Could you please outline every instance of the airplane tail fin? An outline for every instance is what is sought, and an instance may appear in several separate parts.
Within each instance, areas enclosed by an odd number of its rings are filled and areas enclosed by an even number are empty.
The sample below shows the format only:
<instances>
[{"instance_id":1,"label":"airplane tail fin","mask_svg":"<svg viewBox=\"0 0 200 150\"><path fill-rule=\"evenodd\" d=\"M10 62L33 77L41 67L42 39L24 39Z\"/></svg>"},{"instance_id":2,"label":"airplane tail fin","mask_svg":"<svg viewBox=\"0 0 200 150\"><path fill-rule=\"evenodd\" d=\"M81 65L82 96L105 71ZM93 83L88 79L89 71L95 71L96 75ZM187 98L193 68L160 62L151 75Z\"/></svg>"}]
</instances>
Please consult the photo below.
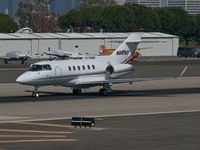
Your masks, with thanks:
<instances>
[{"instance_id":1,"label":"airplane tail fin","mask_svg":"<svg viewBox=\"0 0 200 150\"><path fill-rule=\"evenodd\" d=\"M111 59L113 61L120 63L125 63L129 62L130 59L132 59L133 55L136 50L138 45L141 41L141 40L143 33L144 32L135 32L131 34L117 49L111 54L109 59Z\"/></svg>"},{"instance_id":2,"label":"airplane tail fin","mask_svg":"<svg viewBox=\"0 0 200 150\"><path fill-rule=\"evenodd\" d=\"M103 50L108 49L104 46L106 45L101 45L101 49Z\"/></svg>"}]
</instances>

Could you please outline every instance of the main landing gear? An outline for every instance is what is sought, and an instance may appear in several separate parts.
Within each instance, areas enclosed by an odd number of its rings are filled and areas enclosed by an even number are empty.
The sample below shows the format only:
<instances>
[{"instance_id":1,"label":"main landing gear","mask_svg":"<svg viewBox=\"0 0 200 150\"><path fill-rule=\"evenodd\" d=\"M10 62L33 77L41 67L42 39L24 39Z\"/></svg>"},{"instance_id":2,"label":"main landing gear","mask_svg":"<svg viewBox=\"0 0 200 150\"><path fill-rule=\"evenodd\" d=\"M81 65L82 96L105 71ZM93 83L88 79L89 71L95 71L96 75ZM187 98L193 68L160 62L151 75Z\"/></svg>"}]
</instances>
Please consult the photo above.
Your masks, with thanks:
<instances>
[{"instance_id":1,"label":"main landing gear","mask_svg":"<svg viewBox=\"0 0 200 150\"><path fill-rule=\"evenodd\" d=\"M35 87L34 92L33 90L32 96L36 98L39 98L40 94L39 95L38 87Z\"/></svg>"},{"instance_id":2,"label":"main landing gear","mask_svg":"<svg viewBox=\"0 0 200 150\"><path fill-rule=\"evenodd\" d=\"M80 89L73 89L73 91L72 91L74 95L81 95L82 94L82 90Z\"/></svg>"},{"instance_id":3,"label":"main landing gear","mask_svg":"<svg viewBox=\"0 0 200 150\"><path fill-rule=\"evenodd\" d=\"M108 93L112 91L111 86L111 84L106 84L102 86L104 87L99 90L99 95L108 95Z\"/></svg>"},{"instance_id":4,"label":"main landing gear","mask_svg":"<svg viewBox=\"0 0 200 150\"><path fill-rule=\"evenodd\" d=\"M108 93L107 89L103 88L102 87L99 91L99 95L107 95Z\"/></svg>"}]
</instances>

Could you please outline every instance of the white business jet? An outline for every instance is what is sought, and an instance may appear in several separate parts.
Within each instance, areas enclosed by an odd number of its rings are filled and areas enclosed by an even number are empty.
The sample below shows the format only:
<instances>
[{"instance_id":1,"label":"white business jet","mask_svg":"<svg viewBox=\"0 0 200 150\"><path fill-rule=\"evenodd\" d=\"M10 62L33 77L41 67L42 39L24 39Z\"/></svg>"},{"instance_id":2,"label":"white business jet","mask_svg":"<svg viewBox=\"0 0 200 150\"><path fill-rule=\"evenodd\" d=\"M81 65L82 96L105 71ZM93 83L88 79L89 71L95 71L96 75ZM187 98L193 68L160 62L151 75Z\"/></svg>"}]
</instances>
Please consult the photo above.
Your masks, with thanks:
<instances>
[{"instance_id":1,"label":"white business jet","mask_svg":"<svg viewBox=\"0 0 200 150\"><path fill-rule=\"evenodd\" d=\"M29 70L24 73L16 79L16 82L26 85L30 85L35 87L34 92L33 90L32 96L38 98L40 95L38 89L38 87L51 85L58 86L71 87L73 90L73 94L77 95L81 94L81 89L88 88L96 86L100 86L104 87L100 89L99 92L100 95L104 95L111 91L111 85L115 83L122 83L126 82L130 83L139 81L152 80L158 80L160 79L175 78L173 77L145 78L121 79L116 79L133 72L134 66L127 63L132 58L133 54L137 48L138 44L141 40L142 32L135 32L128 37L111 55L107 56L97 56L93 59L73 59L65 60L43 61L35 63L30 66ZM186 70L186 67L181 75L181 77Z\"/></svg>"}]
</instances>

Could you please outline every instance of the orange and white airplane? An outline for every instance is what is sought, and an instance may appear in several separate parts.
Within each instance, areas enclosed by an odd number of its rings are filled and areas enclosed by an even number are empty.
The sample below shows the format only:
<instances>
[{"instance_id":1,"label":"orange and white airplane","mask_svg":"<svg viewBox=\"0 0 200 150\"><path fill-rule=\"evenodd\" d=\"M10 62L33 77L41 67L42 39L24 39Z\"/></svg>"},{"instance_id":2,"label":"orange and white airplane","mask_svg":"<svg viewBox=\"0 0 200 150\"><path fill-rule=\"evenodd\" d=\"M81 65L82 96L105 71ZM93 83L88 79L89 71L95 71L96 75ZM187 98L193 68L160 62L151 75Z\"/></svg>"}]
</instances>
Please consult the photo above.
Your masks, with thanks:
<instances>
[{"instance_id":1,"label":"orange and white airplane","mask_svg":"<svg viewBox=\"0 0 200 150\"><path fill-rule=\"evenodd\" d=\"M103 55L110 55L117 49L112 49L106 48L106 46L105 45L101 45L101 50ZM154 48L152 47L145 47L143 48L137 48L133 55L132 60L133 61L135 61L138 56L141 55L140 52L137 52L140 50Z\"/></svg>"}]
</instances>

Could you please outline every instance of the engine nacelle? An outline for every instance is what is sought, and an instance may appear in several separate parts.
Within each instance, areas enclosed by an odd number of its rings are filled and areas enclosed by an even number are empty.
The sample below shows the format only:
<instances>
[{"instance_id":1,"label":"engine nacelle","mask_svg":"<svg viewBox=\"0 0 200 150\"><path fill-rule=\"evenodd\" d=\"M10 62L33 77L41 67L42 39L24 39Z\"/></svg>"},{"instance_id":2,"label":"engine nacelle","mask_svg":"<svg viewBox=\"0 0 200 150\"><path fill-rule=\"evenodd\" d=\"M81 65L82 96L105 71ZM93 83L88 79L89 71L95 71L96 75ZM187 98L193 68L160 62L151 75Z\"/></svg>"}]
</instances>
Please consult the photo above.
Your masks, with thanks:
<instances>
[{"instance_id":1,"label":"engine nacelle","mask_svg":"<svg viewBox=\"0 0 200 150\"><path fill-rule=\"evenodd\" d=\"M106 67L106 74L108 75L112 75L114 72L115 71L113 66L110 64Z\"/></svg>"}]
</instances>

